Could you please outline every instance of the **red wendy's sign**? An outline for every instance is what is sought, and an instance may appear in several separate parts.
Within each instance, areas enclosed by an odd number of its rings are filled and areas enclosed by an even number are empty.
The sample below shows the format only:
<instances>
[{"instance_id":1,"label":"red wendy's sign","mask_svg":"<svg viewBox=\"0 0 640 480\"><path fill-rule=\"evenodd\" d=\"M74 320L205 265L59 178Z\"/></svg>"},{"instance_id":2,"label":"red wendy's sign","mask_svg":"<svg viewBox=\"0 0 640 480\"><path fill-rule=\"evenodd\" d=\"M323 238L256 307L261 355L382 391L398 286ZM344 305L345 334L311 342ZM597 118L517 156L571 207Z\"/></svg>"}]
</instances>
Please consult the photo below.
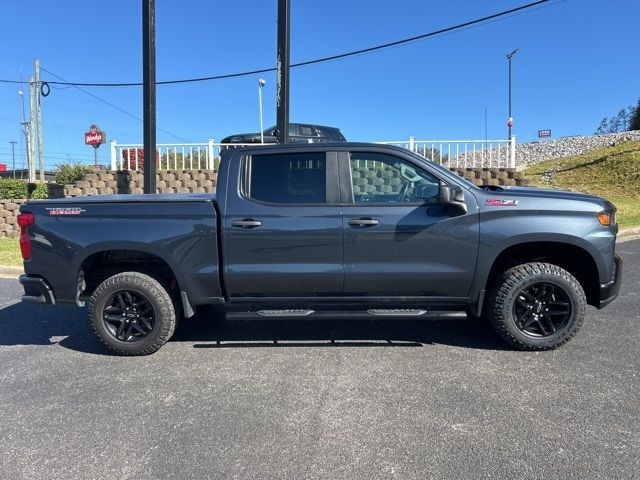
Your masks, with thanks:
<instances>
[{"instance_id":1,"label":"red wendy's sign","mask_svg":"<svg viewBox=\"0 0 640 480\"><path fill-rule=\"evenodd\" d=\"M85 140L85 144L90 145L97 147L101 144L105 143L106 139L106 132L100 131L99 127L95 125L91 125L89 131L84 134Z\"/></svg>"}]
</instances>

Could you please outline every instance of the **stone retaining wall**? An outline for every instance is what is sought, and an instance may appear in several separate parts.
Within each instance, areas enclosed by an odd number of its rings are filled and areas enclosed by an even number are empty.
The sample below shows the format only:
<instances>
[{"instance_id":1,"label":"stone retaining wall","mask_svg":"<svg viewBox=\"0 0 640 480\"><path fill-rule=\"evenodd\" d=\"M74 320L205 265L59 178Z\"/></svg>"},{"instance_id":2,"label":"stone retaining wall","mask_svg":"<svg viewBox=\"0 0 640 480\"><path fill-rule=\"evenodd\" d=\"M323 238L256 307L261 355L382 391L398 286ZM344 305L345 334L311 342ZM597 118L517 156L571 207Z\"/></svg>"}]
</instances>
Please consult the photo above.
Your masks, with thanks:
<instances>
[{"instance_id":1,"label":"stone retaining wall","mask_svg":"<svg viewBox=\"0 0 640 480\"><path fill-rule=\"evenodd\" d=\"M115 172L107 171L86 175L85 179L72 185L65 185L65 195L69 196L84 195L100 195L134 193L132 194L143 193L143 174L139 171L119 171ZM214 193L216 189L217 173L209 170L194 170L190 171L161 171L156 176L158 193ZM450 170L480 185L484 184L495 185L528 185L523 173L514 169L500 168L468 168L458 167Z\"/></svg>"},{"instance_id":2,"label":"stone retaining wall","mask_svg":"<svg viewBox=\"0 0 640 480\"><path fill-rule=\"evenodd\" d=\"M19 207L27 200L21 199L13 199L9 200L0 200L0 237L18 237L20 229L17 223L16 217L18 213Z\"/></svg>"},{"instance_id":3,"label":"stone retaining wall","mask_svg":"<svg viewBox=\"0 0 640 480\"><path fill-rule=\"evenodd\" d=\"M464 177L479 186L486 185L496 186L500 185L505 186L526 186L530 185L530 181L524 177L524 172L511 168L471 168L458 167L450 169L459 175Z\"/></svg>"},{"instance_id":4,"label":"stone retaining wall","mask_svg":"<svg viewBox=\"0 0 640 480\"><path fill-rule=\"evenodd\" d=\"M134 193L132 194L143 193L143 175L141 171L106 171L98 173L87 174L83 180L71 185L65 185L65 195L69 196L84 195L102 195ZM159 193L204 193L215 192L215 186L217 178L217 173L209 170L188 170L186 171L160 171L156 176L157 189Z\"/></svg>"}]
</instances>

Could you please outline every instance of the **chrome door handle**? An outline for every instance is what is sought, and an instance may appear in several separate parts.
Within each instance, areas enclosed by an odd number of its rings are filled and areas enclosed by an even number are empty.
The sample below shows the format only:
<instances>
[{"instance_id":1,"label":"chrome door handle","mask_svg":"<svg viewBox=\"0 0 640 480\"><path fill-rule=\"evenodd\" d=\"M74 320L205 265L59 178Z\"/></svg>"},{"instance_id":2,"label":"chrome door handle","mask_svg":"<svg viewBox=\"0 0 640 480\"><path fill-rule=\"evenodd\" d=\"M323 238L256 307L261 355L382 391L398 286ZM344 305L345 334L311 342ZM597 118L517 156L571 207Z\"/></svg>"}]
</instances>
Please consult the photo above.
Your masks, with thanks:
<instances>
[{"instance_id":1,"label":"chrome door handle","mask_svg":"<svg viewBox=\"0 0 640 480\"><path fill-rule=\"evenodd\" d=\"M348 222L349 225L354 226L362 227L379 225L379 222L380 223L378 219L366 218L359 218L357 219L350 219Z\"/></svg>"},{"instance_id":2,"label":"chrome door handle","mask_svg":"<svg viewBox=\"0 0 640 480\"><path fill-rule=\"evenodd\" d=\"M262 225L261 221L249 218L245 218L247 219L233 221L231 224L234 227L249 228L253 228L258 227Z\"/></svg>"}]
</instances>

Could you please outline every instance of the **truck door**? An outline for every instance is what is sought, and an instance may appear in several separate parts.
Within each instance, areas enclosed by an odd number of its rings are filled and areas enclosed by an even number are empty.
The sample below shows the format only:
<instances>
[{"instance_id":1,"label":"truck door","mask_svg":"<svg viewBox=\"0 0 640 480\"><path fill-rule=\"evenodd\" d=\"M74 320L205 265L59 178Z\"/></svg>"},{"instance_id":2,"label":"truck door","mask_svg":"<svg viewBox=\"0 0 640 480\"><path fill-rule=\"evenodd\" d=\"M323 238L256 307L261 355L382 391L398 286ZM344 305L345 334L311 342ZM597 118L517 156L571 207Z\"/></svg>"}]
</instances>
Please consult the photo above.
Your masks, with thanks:
<instances>
[{"instance_id":1,"label":"truck door","mask_svg":"<svg viewBox=\"0 0 640 480\"><path fill-rule=\"evenodd\" d=\"M251 153L229 168L229 178L226 191L226 206L222 216L223 226L223 256L226 290L231 300L249 300L256 297L312 297L341 295L343 287L343 231L337 184L337 156L335 152L298 152L287 149L282 151L274 150Z\"/></svg>"},{"instance_id":2,"label":"truck door","mask_svg":"<svg viewBox=\"0 0 640 480\"><path fill-rule=\"evenodd\" d=\"M479 237L479 226L475 198L465 190L465 200L468 206L467 213L457 216L450 216L448 208L437 203L438 193L442 180L433 169L407 156L363 150L339 153L340 177L347 188L343 190L343 226L345 234L345 296L389 296L428 297L435 302L439 298L466 297L474 277Z\"/></svg>"}]
</instances>

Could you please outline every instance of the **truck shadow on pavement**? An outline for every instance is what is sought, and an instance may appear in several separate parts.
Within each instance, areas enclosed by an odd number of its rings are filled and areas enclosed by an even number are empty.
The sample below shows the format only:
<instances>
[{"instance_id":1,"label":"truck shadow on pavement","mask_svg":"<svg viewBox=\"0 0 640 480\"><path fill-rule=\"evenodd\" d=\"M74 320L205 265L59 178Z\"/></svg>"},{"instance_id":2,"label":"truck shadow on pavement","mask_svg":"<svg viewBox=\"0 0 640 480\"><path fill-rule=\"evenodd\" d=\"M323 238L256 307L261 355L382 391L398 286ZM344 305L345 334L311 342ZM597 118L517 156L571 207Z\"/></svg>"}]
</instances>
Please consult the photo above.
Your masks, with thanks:
<instances>
[{"instance_id":1,"label":"truck shadow on pavement","mask_svg":"<svg viewBox=\"0 0 640 480\"><path fill-rule=\"evenodd\" d=\"M297 319L285 318L245 319L227 316L213 309L205 309L193 318L183 320L171 341L194 342L193 348L276 348L299 347L331 348L338 347L403 347L408 348L439 344L470 348L505 350L505 345L486 322L470 320L463 314L455 318L440 319L428 318L398 318L388 317L366 318L317 318L309 317Z\"/></svg>"},{"instance_id":2,"label":"truck shadow on pavement","mask_svg":"<svg viewBox=\"0 0 640 480\"><path fill-rule=\"evenodd\" d=\"M298 347L330 348L341 347L379 347L414 348L437 344L479 349L504 350L505 345L485 322L468 319L463 315L455 318L441 319L421 318L357 318L253 319L229 318L215 309L204 309L194 317L182 321L166 348L172 343L186 342L193 343L193 348L275 348ZM16 303L0 309L0 347L16 345L58 345L71 350L100 355L111 355L94 336L88 326L86 309L67 307L52 307L21 303Z\"/></svg>"}]
</instances>

